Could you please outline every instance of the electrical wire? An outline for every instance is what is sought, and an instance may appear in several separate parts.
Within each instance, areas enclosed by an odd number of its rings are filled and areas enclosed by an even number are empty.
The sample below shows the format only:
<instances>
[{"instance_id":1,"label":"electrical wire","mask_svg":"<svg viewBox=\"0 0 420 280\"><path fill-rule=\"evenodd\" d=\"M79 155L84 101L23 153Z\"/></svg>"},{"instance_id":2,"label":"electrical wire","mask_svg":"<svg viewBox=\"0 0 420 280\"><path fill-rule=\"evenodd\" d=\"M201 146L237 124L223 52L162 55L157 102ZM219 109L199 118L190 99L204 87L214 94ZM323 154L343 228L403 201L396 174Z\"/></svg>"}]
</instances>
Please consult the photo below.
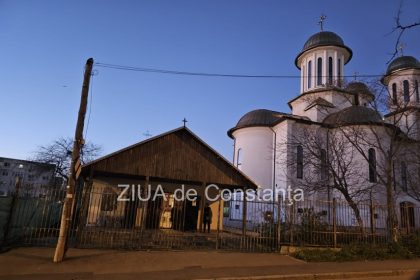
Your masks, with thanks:
<instances>
[{"instance_id":1,"label":"electrical wire","mask_svg":"<svg viewBox=\"0 0 420 280\"><path fill-rule=\"evenodd\" d=\"M128 66L120 65L97 62L93 64L98 67L129 71L154 73L161 74L183 75L190 76L218 77L231 78L257 78L274 79L297 78L301 78L301 75L258 75L236 74L208 73L206 72L194 72L174 70L163 69L151 68L140 67ZM365 78L382 77L384 74L360 74L356 75L341 76L344 78Z\"/></svg>"}]
</instances>

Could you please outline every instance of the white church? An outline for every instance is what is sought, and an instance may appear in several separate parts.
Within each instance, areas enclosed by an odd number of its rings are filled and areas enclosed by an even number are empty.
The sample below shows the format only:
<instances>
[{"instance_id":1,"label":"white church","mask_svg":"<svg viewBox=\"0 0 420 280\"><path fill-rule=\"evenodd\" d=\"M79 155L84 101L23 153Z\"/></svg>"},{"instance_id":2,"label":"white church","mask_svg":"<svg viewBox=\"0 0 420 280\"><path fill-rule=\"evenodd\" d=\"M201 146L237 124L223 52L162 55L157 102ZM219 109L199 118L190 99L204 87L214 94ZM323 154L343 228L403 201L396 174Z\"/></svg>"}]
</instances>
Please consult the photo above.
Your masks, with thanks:
<instances>
[{"instance_id":1,"label":"white church","mask_svg":"<svg viewBox=\"0 0 420 280\"><path fill-rule=\"evenodd\" d=\"M420 165L414 166L418 150L416 141L420 139L420 100L418 83L420 82L420 62L412 56L399 56L390 63L380 82L387 96L384 113L376 108L379 101L366 84L356 81L345 83L345 65L350 62L353 55L352 51L337 34L327 31L322 31L311 36L306 42L295 60L295 65L300 71L300 94L288 102L291 112L287 113L266 109L259 109L247 112L227 134L234 140L234 165L251 178L263 189L284 189L288 187L306 189L311 199L324 200L335 198L344 200L343 194L337 190L342 182L336 182L344 179L349 194L356 202L372 200L379 204L385 204L387 196L383 178L387 178L385 170L392 170L393 191L392 195L397 209L402 205L420 206L420 201L410 191L414 189L419 190ZM392 168L387 167L383 154L387 146L398 146L392 156ZM341 174L331 175L333 167L328 167L327 160L335 160L334 165L347 164ZM336 150L339 146L347 149L341 159ZM337 137L335 143L328 137ZM396 142L390 137L394 137L398 133ZM314 152L316 145L320 153ZM417 224L420 217L414 217ZM319 160L318 168L314 161Z\"/></svg>"}]
</instances>

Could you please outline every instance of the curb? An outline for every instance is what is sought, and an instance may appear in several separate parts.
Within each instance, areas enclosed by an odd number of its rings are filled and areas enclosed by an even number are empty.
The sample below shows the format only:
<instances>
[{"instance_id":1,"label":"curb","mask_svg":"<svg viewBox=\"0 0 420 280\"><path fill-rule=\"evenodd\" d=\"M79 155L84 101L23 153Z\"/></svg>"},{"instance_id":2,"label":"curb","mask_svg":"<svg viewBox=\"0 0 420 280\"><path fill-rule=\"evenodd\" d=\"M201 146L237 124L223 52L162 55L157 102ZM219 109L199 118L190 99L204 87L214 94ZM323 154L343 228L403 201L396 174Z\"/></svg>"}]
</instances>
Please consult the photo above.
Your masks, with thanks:
<instances>
[{"instance_id":1,"label":"curb","mask_svg":"<svg viewBox=\"0 0 420 280\"><path fill-rule=\"evenodd\" d=\"M193 279L196 280L263 280L267 279L274 280L303 280L336 279L347 279L367 277L373 277L396 276L400 276L404 275L413 274L420 271L416 269L408 269L406 270L393 270L379 271L357 272L349 272L329 273L307 274L300 274L278 275L255 276L235 277L227 277L205 278Z\"/></svg>"}]
</instances>

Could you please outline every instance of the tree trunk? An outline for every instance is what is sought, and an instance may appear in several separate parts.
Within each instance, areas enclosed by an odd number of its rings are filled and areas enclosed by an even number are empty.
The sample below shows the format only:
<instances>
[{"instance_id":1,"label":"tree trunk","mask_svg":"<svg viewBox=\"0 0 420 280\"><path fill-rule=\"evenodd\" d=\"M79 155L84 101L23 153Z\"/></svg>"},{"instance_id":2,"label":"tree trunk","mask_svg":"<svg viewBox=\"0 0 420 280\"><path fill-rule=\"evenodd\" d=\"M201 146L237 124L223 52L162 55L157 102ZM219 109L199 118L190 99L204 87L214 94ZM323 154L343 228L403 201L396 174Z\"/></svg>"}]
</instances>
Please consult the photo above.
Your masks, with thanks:
<instances>
[{"instance_id":1,"label":"tree trunk","mask_svg":"<svg viewBox=\"0 0 420 280\"><path fill-rule=\"evenodd\" d=\"M392 177L393 172L392 167L392 163L389 159L386 163L386 186L387 208L387 212L388 216L387 217L388 235L391 239L392 242L397 243L399 240L398 227L398 223L396 215L394 199L393 180L394 179L396 179Z\"/></svg>"},{"instance_id":2,"label":"tree trunk","mask_svg":"<svg viewBox=\"0 0 420 280\"><path fill-rule=\"evenodd\" d=\"M360 233L362 237L365 235L363 219L362 218L358 206L352 198L347 194L348 195L344 195L345 198L347 202L353 211L357 221Z\"/></svg>"}]
</instances>

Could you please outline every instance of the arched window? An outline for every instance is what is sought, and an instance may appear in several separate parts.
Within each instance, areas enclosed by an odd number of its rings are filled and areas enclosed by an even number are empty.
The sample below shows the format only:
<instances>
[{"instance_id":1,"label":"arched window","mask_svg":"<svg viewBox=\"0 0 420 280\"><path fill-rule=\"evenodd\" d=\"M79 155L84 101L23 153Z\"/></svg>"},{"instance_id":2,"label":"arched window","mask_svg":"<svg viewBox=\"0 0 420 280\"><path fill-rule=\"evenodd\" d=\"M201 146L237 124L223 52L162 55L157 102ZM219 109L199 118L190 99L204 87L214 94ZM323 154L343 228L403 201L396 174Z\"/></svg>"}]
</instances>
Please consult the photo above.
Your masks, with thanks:
<instances>
[{"instance_id":1,"label":"arched window","mask_svg":"<svg viewBox=\"0 0 420 280\"><path fill-rule=\"evenodd\" d=\"M238 169L241 169L242 163L242 148L239 148L237 151L237 157L236 164L238 165L236 165Z\"/></svg>"},{"instance_id":2,"label":"arched window","mask_svg":"<svg viewBox=\"0 0 420 280\"><path fill-rule=\"evenodd\" d=\"M401 186L403 191L407 191L407 167L405 162L403 160L401 163Z\"/></svg>"},{"instance_id":3,"label":"arched window","mask_svg":"<svg viewBox=\"0 0 420 280\"><path fill-rule=\"evenodd\" d=\"M325 149L321 149L320 154L320 165L321 163L320 170L321 180L323 180L327 179L327 154Z\"/></svg>"},{"instance_id":4,"label":"arched window","mask_svg":"<svg viewBox=\"0 0 420 280\"><path fill-rule=\"evenodd\" d=\"M417 79L416 81L415 79L414 88L416 95L416 102L420 102L420 98L419 87Z\"/></svg>"},{"instance_id":5,"label":"arched window","mask_svg":"<svg viewBox=\"0 0 420 280\"><path fill-rule=\"evenodd\" d=\"M308 64L308 89L311 88L312 71L312 61L309 61Z\"/></svg>"},{"instance_id":6,"label":"arched window","mask_svg":"<svg viewBox=\"0 0 420 280\"><path fill-rule=\"evenodd\" d=\"M404 102L407 103L410 101L409 83L408 80L404 80L403 82L403 86Z\"/></svg>"},{"instance_id":7,"label":"arched window","mask_svg":"<svg viewBox=\"0 0 420 280\"><path fill-rule=\"evenodd\" d=\"M298 146L296 151L297 157L296 161L297 165L297 172L296 177L300 179L304 178L303 177L303 149L301 145Z\"/></svg>"},{"instance_id":8,"label":"arched window","mask_svg":"<svg viewBox=\"0 0 420 280\"><path fill-rule=\"evenodd\" d=\"M317 86L322 85L322 58L318 58L317 63Z\"/></svg>"},{"instance_id":9,"label":"arched window","mask_svg":"<svg viewBox=\"0 0 420 280\"><path fill-rule=\"evenodd\" d=\"M329 57L328 75L328 84L331 85L333 81L333 58L331 57Z\"/></svg>"},{"instance_id":10,"label":"arched window","mask_svg":"<svg viewBox=\"0 0 420 280\"><path fill-rule=\"evenodd\" d=\"M377 177L376 170L376 154L375 149L371 148L368 150L368 154L369 172L369 182L376 182Z\"/></svg>"},{"instance_id":11,"label":"arched window","mask_svg":"<svg viewBox=\"0 0 420 280\"><path fill-rule=\"evenodd\" d=\"M393 83L392 86L392 96L393 104L396 105L397 103L397 87L396 83Z\"/></svg>"}]
</instances>

